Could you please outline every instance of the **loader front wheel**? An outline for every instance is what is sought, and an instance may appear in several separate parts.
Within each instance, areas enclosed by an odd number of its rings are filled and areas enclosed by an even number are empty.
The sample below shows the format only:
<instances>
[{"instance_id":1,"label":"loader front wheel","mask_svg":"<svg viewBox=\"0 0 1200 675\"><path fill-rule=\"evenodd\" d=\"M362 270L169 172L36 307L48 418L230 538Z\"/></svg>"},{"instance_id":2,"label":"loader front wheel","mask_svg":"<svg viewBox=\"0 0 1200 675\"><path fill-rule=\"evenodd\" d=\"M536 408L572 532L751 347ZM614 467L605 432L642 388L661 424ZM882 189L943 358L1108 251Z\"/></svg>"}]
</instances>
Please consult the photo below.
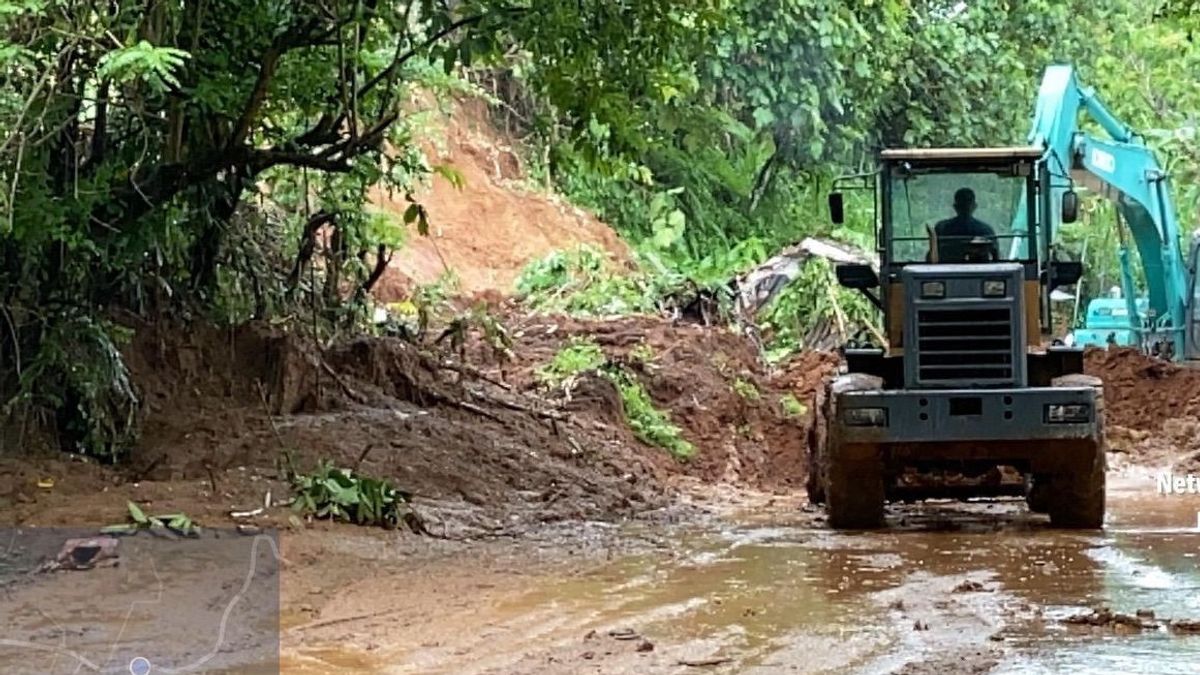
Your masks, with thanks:
<instances>
[{"instance_id":1,"label":"loader front wheel","mask_svg":"<svg viewBox=\"0 0 1200 675\"><path fill-rule=\"evenodd\" d=\"M818 457L823 495L829 526L835 529L873 529L883 525L886 496L882 459L874 452L866 452L862 446L847 448L841 442L841 428L838 422L840 397L854 391L869 391L882 389L882 381L878 377L855 373L839 376L831 382L821 409L823 435L820 440Z\"/></svg>"},{"instance_id":2,"label":"loader front wheel","mask_svg":"<svg viewBox=\"0 0 1200 675\"><path fill-rule=\"evenodd\" d=\"M1039 475L1031 478L1029 488L1026 495L1026 500L1028 508L1031 512L1043 514L1048 513L1049 508L1050 490L1050 484L1048 476L1043 476Z\"/></svg>"},{"instance_id":3,"label":"loader front wheel","mask_svg":"<svg viewBox=\"0 0 1200 675\"><path fill-rule=\"evenodd\" d=\"M1073 529L1102 529L1106 507L1106 474L1103 445L1097 448L1096 456L1085 466L1080 467L1077 471L1057 475L1053 477L1049 492L1048 509L1052 526Z\"/></svg>"},{"instance_id":4,"label":"loader front wheel","mask_svg":"<svg viewBox=\"0 0 1200 675\"><path fill-rule=\"evenodd\" d=\"M883 525L885 496L881 467L879 461L853 462L839 461L833 457L828 463L826 474L825 496L827 513L830 526L835 529L872 529Z\"/></svg>"},{"instance_id":5,"label":"loader front wheel","mask_svg":"<svg viewBox=\"0 0 1200 675\"><path fill-rule=\"evenodd\" d=\"M1096 434L1091 450L1076 466L1052 476L1048 492L1047 505L1052 526L1073 529L1102 529L1106 508L1106 488L1107 448L1105 430L1105 408L1102 382L1093 376L1075 374L1056 378L1051 386L1092 386L1096 392L1095 404Z\"/></svg>"}]
</instances>

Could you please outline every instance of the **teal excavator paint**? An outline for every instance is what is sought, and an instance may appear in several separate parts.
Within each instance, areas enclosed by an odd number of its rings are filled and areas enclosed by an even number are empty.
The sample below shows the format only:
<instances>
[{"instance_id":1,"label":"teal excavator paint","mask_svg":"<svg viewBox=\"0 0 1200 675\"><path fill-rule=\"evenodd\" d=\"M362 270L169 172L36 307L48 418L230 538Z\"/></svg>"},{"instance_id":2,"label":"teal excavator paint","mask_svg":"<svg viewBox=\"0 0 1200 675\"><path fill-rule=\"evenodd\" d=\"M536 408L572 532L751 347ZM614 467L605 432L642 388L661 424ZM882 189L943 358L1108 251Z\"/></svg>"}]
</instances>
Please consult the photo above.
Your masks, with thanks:
<instances>
[{"instance_id":1,"label":"teal excavator paint","mask_svg":"<svg viewBox=\"0 0 1200 675\"><path fill-rule=\"evenodd\" d=\"M1055 65L1046 68L1037 99L1028 143L1045 148L1047 164L1052 169L1051 202L1056 205L1075 182L1112 201L1137 250L1139 263L1146 283L1145 308L1138 310L1130 252L1123 237L1119 257L1126 324L1124 328L1144 351L1176 360L1200 359L1200 328L1194 315L1196 290L1195 275L1197 243L1193 232L1184 243L1168 175L1142 138L1108 109L1092 88L1081 85L1073 66ZM1049 245L1059 224L1057 207L1044 210L1042 245ZM1085 132L1080 125L1081 112L1094 120L1108 137L1102 137ZM1019 208L1013 225L1024 224L1025 211Z\"/></svg>"}]
</instances>

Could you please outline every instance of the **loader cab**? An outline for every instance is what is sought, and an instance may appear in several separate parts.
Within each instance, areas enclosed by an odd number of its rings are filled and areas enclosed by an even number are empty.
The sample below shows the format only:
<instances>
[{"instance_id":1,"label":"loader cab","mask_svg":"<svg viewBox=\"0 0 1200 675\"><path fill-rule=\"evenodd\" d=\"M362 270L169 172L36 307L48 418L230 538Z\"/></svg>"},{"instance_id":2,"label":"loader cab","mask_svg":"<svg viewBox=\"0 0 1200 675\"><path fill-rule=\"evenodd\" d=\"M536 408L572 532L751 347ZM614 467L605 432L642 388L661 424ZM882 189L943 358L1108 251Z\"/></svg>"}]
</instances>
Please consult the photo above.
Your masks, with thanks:
<instances>
[{"instance_id":1,"label":"loader cab","mask_svg":"<svg viewBox=\"0 0 1200 675\"><path fill-rule=\"evenodd\" d=\"M868 292L882 311L887 342L877 352L848 355L853 371L856 360L875 359L880 363L864 365L864 371L882 374L891 386L913 388L1018 387L1031 383L1026 352L1047 342L1051 324L1049 294L1054 287L1074 284L1082 270L1077 263L1047 263L1049 244L1038 225L1047 221L1052 200L1066 222L1073 221L1077 203L1072 192L1053 200L1040 187L1051 184L1040 147L1003 148L895 149L882 151L876 173L845 178L842 183L874 191L879 273L844 265L837 270L840 284ZM836 185L829 199L833 221L844 220L844 201Z\"/></svg>"}]
</instances>

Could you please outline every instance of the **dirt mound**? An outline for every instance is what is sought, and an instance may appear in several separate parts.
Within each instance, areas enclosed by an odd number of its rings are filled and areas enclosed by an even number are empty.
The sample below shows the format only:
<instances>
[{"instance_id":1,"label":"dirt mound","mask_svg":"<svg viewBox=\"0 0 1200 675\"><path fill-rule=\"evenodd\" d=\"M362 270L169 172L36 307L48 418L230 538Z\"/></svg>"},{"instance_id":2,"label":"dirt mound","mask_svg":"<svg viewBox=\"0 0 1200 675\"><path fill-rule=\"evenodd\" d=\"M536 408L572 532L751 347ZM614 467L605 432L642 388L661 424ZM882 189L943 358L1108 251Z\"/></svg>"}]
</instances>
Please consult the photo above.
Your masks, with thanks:
<instances>
[{"instance_id":1,"label":"dirt mound","mask_svg":"<svg viewBox=\"0 0 1200 675\"><path fill-rule=\"evenodd\" d=\"M1200 370L1194 370L1146 356L1136 349L1124 348L1089 349L1085 355L1086 373L1100 377L1104 381L1106 410L1110 424L1138 431L1157 431L1169 419L1193 417L1200 413Z\"/></svg>"},{"instance_id":2,"label":"dirt mound","mask_svg":"<svg viewBox=\"0 0 1200 675\"><path fill-rule=\"evenodd\" d=\"M671 476L681 475L766 488L793 489L803 483L812 392L838 361L832 355L806 354L777 373L766 372L750 339L729 330L646 317L587 320L517 314L508 317L515 355L503 362L478 333L462 354L426 352L401 339L358 337L319 350L310 340L261 323L230 329L166 323L138 326L125 355L143 402L142 437L125 467L111 469L73 462L60 456L0 460L0 503L16 522L47 524L105 524L122 520L127 498L160 512L184 512L201 522L228 522L228 510L254 508L275 495L266 522L286 523L290 512L274 505L290 495L285 468L311 472L323 459L390 482L418 496L418 508L434 532L473 533L512 531L547 521L626 518L671 503ZM542 389L534 373L574 337L588 337L643 382L656 407L667 413L696 451L686 462L637 440L627 423L622 398L610 379L582 377L567 399ZM56 480L52 489L38 488L45 477Z\"/></svg>"},{"instance_id":3,"label":"dirt mound","mask_svg":"<svg viewBox=\"0 0 1200 675\"><path fill-rule=\"evenodd\" d=\"M1124 454L1139 464L1161 466L1176 464L1184 469L1200 464L1197 455L1200 449L1200 371L1150 357L1133 348L1088 349L1085 355L1085 371L1104 380L1109 447L1111 451Z\"/></svg>"},{"instance_id":4,"label":"dirt mound","mask_svg":"<svg viewBox=\"0 0 1200 675\"><path fill-rule=\"evenodd\" d=\"M476 100L464 100L455 105L453 115L442 119L443 142L428 146L431 164L448 164L465 179L461 190L443 175L434 176L431 188L414 196L427 209L431 226L429 237L422 237L411 231L404 247L398 251L373 294L384 303L404 297L414 284L434 283L451 269L463 294L493 290L508 293L523 266L554 251L589 244L612 253L625 260L630 252L613 230L588 213L547 192L531 186L515 142L505 138L491 125L486 104ZM372 195L376 204L401 222L408 203L402 194L390 195L379 189Z\"/></svg>"},{"instance_id":5,"label":"dirt mound","mask_svg":"<svg viewBox=\"0 0 1200 675\"><path fill-rule=\"evenodd\" d=\"M799 486L805 478L806 429L811 420L811 398L817 386L838 362L835 355L806 353L780 373L765 372L752 341L732 330L682 323L651 317L585 320L557 315L518 319L521 344L516 361L504 370L510 381L527 390L537 389L536 369L552 361L556 353L577 338L590 339L600 346L609 360L623 364L643 381L656 406L669 413L672 422L682 428L682 436L697 448L696 454L676 468L706 480L729 480L762 487L784 488ZM599 398L591 409L609 421L621 415L619 399L614 400L610 392ZM661 457L662 451L646 447L644 454Z\"/></svg>"},{"instance_id":6,"label":"dirt mound","mask_svg":"<svg viewBox=\"0 0 1200 675\"><path fill-rule=\"evenodd\" d=\"M399 339L363 338L338 343L321 354L309 343L259 324L228 331L195 326L143 326L126 354L134 381L145 401L143 434L127 465L116 471L57 458L0 460L0 503L16 522L61 523L108 523L123 520L125 499L154 504L154 510L182 511L202 521L223 520L229 508L261 506L268 491L278 502L290 494L281 470L285 464L309 472L323 459L389 481L418 496L420 509L435 532L479 532L518 530L530 524L566 519L616 520L667 503L662 465L607 426L586 415L575 416L537 409L539 402L470 374L470 367L426 355ZM38 489L37 482L47 477L56 478L52 489ZM287 509L272 510L276 522L286 522Z\"/></svg>"}]
</instances>

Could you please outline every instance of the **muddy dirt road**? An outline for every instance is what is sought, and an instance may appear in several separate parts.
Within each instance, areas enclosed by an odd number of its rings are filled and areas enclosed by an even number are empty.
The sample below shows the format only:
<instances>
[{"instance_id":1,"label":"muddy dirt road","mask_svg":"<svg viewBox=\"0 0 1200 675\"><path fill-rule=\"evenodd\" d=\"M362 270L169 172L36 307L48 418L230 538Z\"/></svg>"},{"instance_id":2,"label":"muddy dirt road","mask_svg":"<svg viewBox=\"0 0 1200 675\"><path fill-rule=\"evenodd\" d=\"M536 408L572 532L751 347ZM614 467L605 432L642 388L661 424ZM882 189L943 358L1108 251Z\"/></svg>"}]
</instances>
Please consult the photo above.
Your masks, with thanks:
<instances>
[{"instance_id":1,"label":"muddy dirt road","mask_svg":"<svg viewBox=\"0 0 1200 675\"><path fill-rule=\"evenodd\" d=\"M152 402L145 440L124 471L58 458L0 457L0 525L21 536L0 537L0 672L51 672L73 662L77 672L129 672L129 658L150 653L162 672L190 663L220 664L230 672L274 672L277 653L287 673L857 673L1196 672L1200 640L1166 621L1200 619L1199 496L1157 496L1151 464L1197 471L1200 374L1120 354L1092 354L1089 368L1105 377L1112 453L1108 529L1102 533L1054 532L1015 501L983 505L932 504L892 509L888 531L857 535L830 533L802 497L807 400L832 364L827 354L805 354L778 373L763 372L748 341L708 328L634 319L597 324L542 319L526 322L522 354L497 376L461 373L395 340L355 340L323 354L327 369L313 367L296 341L252 330L180 342L149 333L133 361ZM325 458L410 488L430 536L298 519L279 499L290 491L279 472L281 451L303 468ZM536 388L533 373L576 335L589 335L617 362L634 364L633 350L651 355L636 369L655 403L676 418L700 452L686 464L636 441L626 426L616 389L580 386L565 403ZM218 541L158 542L140 537L124 546L120 566L25 577L25 567L79 533L45 532L40 544L20 532L55 525L89 531L126 519L128 500L160 514L189 513ZM282 528L278 550L230 530L248 521L263 529ZM1118 612L1078 626L1064 621L1098 605ZM259 503L265 512L250 521L230 516ZM277 602L248 601L257 592Z\"/></svg>"},{"instance_id":2,"label":"muddy dirt road","mask_svg":"<svg viewBox=\"0 0 1200 675\"><path fill-rule=\"evenodd\" d=\"M138 537L124 542L120 566L25 577L4 570L32 556L37 546L8 546L0 560L0 669L4 672L126 672L133 657L146 656L164 673L190 663L217 667L219 672L362 673L526 674L591 673L1193 673L1200 658L1200 624L1170 623L1200 618L1199 495L1156 495L1153 471L1128 469L1111 476L1109 522L1104 533L1051 531L1042 517L1028 515L1019 502L972 504L933 503L891 509L888 531L865 534L835 533L823 527L820 514L795 499L696 483L690 500L637 524L562 523L518 539L454 542L352 528L321 528L282 534L279 546L232 534L195 542ZM63 530L38 530L24 541L57 551ZM1114 613L1078 626L1069 620L1108 606Z\"/></svg>"},{"instance_id":3,"label":"muddy dirt road","mask_svg":"<svg viewBox=\"0 0 1200 675\"><path fill-rule=\"evenodd\" d=\"M1200 660L1200 638L1164 629L1069 625L1063 620L1102 605L1130 615L1150 609L1159 620L1200 618L1197 514L1200 496L1158 496L1151 473L1140 469L1111 477L1110 522L1103 534L1051 531L1040 517L1027 515L1019 501L986 505L933 504L895 509L889 532L864 535L830 533L821 526L818 515L785 500L749 497L741 511L696 525L629 528L618 537L629 550L615 552L550 533L544 541L439 557L398 570L379 570L340 590L329 603L284 620L283 650L285 672L336 672L344 668L383 673L865 673L1194 672ZM311 602L327 595L318 585L306 589ZM404 601L380 600L384 588Z\"/></svg>"}]
</instances>

